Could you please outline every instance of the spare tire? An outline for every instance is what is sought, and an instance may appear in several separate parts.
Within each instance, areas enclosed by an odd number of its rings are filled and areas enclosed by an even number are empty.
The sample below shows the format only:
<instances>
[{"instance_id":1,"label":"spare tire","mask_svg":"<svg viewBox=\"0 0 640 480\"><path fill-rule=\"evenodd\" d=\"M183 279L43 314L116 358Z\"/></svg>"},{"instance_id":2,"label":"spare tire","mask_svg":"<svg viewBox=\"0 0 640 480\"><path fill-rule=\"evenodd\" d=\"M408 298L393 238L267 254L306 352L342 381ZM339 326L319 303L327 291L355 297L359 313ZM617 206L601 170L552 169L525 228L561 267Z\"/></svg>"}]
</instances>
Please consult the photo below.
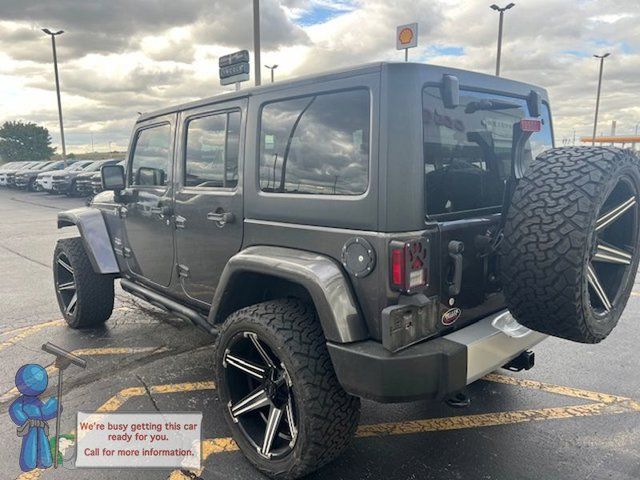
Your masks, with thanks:
<instances>
[{"instance_id":1,"label":"spare tire","mask_svg":"<svg viewBox=\"0 0 640 480\"><path fill-rule=\"evenodd\" d=\"M543 333L582 343L596 343L606 338L616 325L629 299L638 265L640 216L640 161L631 150L597 147L551 148L534 161L518 184L507 214L501 251L501 276L508 308L520 324Z\"/></svg>"}]
</instances>

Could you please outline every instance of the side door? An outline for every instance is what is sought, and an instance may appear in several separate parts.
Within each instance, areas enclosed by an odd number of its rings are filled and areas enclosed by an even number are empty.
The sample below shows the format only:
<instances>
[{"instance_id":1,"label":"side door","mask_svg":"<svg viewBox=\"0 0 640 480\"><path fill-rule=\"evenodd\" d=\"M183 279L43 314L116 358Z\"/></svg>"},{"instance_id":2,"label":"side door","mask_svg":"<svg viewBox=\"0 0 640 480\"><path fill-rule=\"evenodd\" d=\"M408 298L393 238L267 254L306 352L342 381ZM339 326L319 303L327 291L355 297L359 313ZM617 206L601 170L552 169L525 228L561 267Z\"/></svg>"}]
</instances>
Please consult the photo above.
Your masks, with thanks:
<instances>
[{"instance_id":1,"label":"side door","mask_svg":"<svg viewBox=\"0 0 640 480\"><path fill-rule=\"evenodd\" d=\"M123 250L129 271L148 282L165 287L170 285L174 262L174 242L172 218L173 211L172 188L172 170L176 115L172 114L139 124L133 138L128 160L126 200L124 207L120 209L120 215L124 218L125 242Z\"/></svg>"},{"instance_id":2,"label":"side door","mask_svg":"<svg viewBox=\"0 0 640 480\"><path fill-rule=\"evenodd\" d=\"M221 274L229 258L239 251L242 243L243 226L242 175L242 162L244 147L245 116L247 99L245 98L188 111L181 114L176 175L175 211L177 270L184 294L195 303L205 307L210 305Z\"/></svg>"}]
</instances>

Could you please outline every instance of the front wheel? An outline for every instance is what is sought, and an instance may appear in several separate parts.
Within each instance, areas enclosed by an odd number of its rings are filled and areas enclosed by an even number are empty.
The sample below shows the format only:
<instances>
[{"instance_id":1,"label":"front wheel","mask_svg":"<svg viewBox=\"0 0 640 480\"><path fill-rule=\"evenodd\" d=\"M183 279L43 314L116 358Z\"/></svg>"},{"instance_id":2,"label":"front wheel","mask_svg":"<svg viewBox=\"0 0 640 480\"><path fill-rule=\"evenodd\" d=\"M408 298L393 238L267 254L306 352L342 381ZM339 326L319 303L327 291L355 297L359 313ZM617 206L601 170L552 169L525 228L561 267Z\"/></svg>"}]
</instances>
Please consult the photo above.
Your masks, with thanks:
<instances>
[{"instance_id":1,"label":"front wheel","mask_svg":"<svg viewBox=\"0 0 640 480\"><path fill-rule=\"evenodd\" d=\"M69 326L73 328L82 328L100 325L106 321L112 313L114 301L114 282L112 277L95 273L86 252L81 237L58 240L54 254L53 268L55 289L60 310Z\"/></svg>"},{"instance_id":2,"label":"front wheel","mask_svg":"<svg viewBox=\"0 0 640 480\"><path fill-rule=\"evenodd\" d=\"M335 375L315 310L308 304L289 299L282 299L250 306L232 314L222 327L216 344L215 357L218 391L224 414L237 443L248 460L258 469L270 477L280 479L295 479L310 473L338 456L348 444L355 432L359 417L359 399L349 395L342 389Z\"/></svg>"}]
</instances>

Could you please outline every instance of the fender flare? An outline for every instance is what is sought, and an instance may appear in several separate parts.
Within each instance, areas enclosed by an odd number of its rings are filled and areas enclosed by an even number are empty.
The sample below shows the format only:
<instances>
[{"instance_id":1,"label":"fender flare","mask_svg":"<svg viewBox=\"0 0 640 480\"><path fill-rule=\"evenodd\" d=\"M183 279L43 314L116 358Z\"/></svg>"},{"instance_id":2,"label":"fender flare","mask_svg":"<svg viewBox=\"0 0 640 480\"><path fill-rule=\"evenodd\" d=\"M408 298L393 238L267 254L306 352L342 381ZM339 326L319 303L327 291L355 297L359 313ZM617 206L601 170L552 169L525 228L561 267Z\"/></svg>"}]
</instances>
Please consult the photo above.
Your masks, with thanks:
<instances>
[{"instance_id":1,"label":"fender flare","mask_svg":"<svg viewBox=\"0 0 640 480\"><path fill-rule=\"evenodd\" d=\"M70 210L58 213L58 217L57 222L58 228L62 228L75 225L78 229L86 251L93 268L96 273L105 274L116 274L121 272L117 262L110 240L109 234L103 217L101 211L95 208L85 207L76 209Z\"/></svg>"},{"instance_id":2,"label":"fender flare","mask_svg":"<svg viewBox=\"0 0 640 480\"><path fill-rule=\"evenodd\" d=\"M220 323L223 319L219 318L222 307L234 286L236 278L244 273L256 273L281 278L300 285L308 291L315 305L326 340L338 343L349 343L369 338L368 330L360 312L348 282L337 263L329 257L315 253L287 248L268 246L252 246L233 256L228 262L222 274L214 296L208 320L210 324Z\"/></svg>"}]
</instances>

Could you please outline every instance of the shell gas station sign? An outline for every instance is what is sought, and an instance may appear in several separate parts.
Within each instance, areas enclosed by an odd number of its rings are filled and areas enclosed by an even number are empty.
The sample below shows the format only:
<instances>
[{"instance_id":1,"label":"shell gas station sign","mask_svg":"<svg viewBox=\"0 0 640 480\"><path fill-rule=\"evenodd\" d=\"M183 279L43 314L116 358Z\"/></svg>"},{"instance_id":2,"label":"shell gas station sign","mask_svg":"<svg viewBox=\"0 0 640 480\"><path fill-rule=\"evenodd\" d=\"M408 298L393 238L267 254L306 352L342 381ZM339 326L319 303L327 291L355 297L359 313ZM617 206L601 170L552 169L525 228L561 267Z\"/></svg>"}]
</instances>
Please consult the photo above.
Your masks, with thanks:
<instances>
[{"instance_id":1,"label":"shell gas station sign","mask_svg":"<svg viewBox=\"0 0 640 480\"><path fill-rule=\"evenodd\" d=\"M417 47L418 39L418 23L410 23L412 24L401 25L397 27L396 40L396 46L397 50L403 50L407 51L410 47L411 48Z\"/></svg>"}]
</instances>

